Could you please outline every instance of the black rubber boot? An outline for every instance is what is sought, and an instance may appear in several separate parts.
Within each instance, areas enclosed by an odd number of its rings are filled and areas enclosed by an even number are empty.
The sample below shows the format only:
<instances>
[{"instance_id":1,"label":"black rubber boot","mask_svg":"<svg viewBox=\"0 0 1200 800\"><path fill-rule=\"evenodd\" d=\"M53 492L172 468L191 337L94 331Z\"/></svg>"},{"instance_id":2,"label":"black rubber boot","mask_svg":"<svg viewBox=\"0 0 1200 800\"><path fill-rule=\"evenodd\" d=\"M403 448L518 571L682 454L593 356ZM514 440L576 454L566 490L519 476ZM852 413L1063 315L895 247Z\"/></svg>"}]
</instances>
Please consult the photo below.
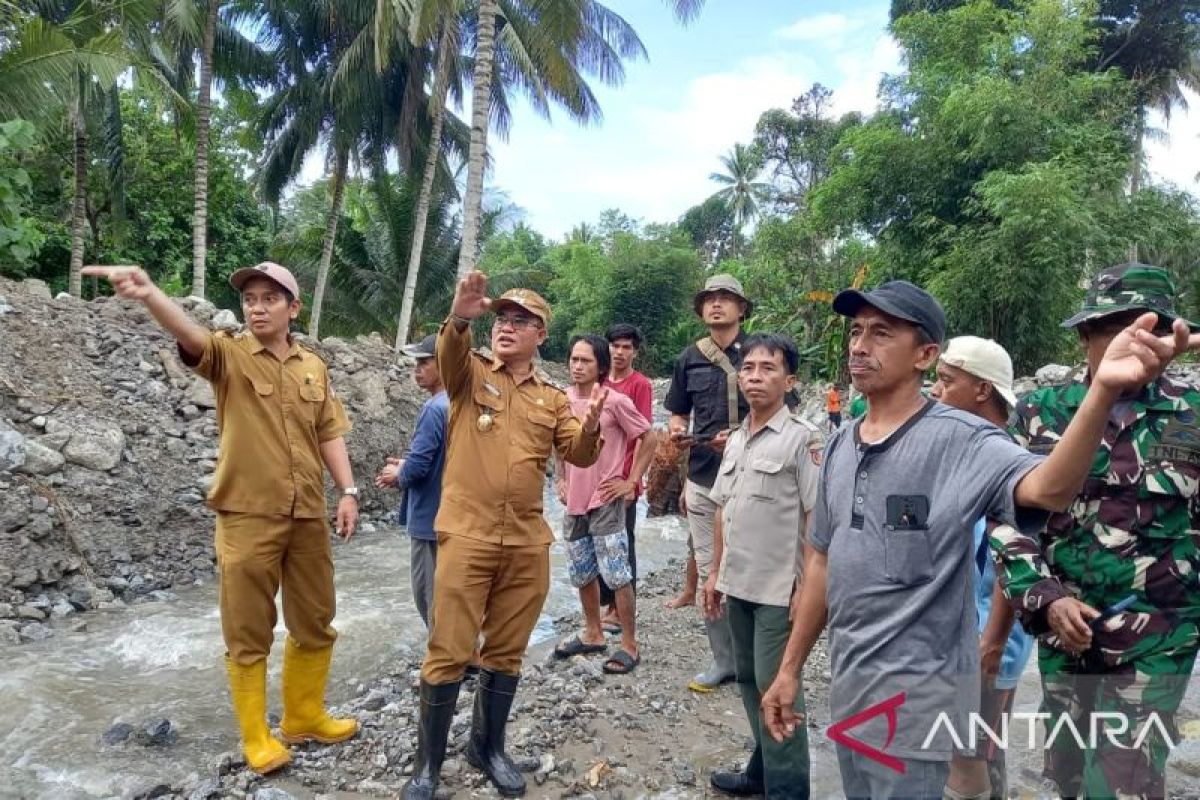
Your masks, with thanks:
<instances>
[{"instance_id":1,"label":"black rubber boot","mask_svg":"<svg viewBox=\"0 0 1200 800\"><path fill-rule=\"evenodd\" d=\"M505 752L505 735L508 718L520 677L496 672L483 668L480 672L476 691L471 734L466 751L469 764L483 771L503 797L519 797L524 795L526 788L525 779Z\"/></svg>"},{"instance_id":2,"label":"black rubber boot","mask_svg":"<svg viewBox=\"0 0 1200 800\"><path fill-rule=\"evenodd\" d=\"M744 770L740 771L728 770L716 770L710 776L710 783L713 788L727 795L741 797L761 795L765 794L764 769L761 749L756 746L751 757Z\"/></svg>"},{"instance_id":3,"label":"black rubber boot","mask_svg":"<svg viewBox=\"0 0 1200 800\"><path fill-rule=\"evenodd\" d=\"M461 682L438 685L429 684L422 679L420 689L420 720L418 734L418 749L412 776L404 786L401 795L404 800L432 800L437 790L441 767L445 757L449 733L454 715Z\"/></svg>"}]
</instances>

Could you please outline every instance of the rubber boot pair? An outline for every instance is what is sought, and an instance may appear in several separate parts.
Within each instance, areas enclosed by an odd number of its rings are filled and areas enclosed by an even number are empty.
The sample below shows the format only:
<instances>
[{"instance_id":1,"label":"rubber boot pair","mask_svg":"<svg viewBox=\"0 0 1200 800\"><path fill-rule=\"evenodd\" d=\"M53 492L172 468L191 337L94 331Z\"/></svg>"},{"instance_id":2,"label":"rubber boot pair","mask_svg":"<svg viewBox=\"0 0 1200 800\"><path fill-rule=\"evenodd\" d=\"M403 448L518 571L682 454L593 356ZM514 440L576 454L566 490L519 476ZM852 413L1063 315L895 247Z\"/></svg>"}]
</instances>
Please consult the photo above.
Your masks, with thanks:
<instances>
[{"instance_id":1,"label":"rubber boot pair","mask_svg":"<svg viewBox=\"0 0 1200 800\"><path fill-rule=\"evenodd\" d=\"M734 679L735 675L732 636L729 625L725 619L713 620L705 620L705 626L713 659L706 671L695 676L688 685L689 690L704 693L712 692L721 685Z\"/></svg>"},{"instance_id":2,"label":"rubber boot pair","mask_svg":"<svg viewBox=\"0 0 1200 800\"><path fill-rule=\"evenodd\" d=\"M471 735L466 749L466 760L485 774L503 797L519 797L525 793L526 785L524 778L505 752L505 734L508 717L520 678L480 668L475 696ZM418 751L412 778L404 785L402 800L432 800L436 792L461 682L433 686L422 679L420 693L420 724L418 734Z\"/></svg>"},{"instance_id":3,"label":"rubber boot pair","mask_svg":"<svg viewBox=\"0 0 1200 800\"><path fill-rule=\"evenodd\" d=\"M332 647L315 650L302 650L290 638L286 641L283 670L283 687L284 713L280 728L282 740L292 744L307 741L316 741L328 744L346 740L357 732L358 724L355 719L333 719L324 709L324 695L332 654ZM270 773L286 765L291 759L288 749L270 733L266 717L266 660L262 659L250 665L239 664L227 655L225 659L234 709L238 719L246 762L251 769L261 774Z\"/></svg>"}]
</instances>

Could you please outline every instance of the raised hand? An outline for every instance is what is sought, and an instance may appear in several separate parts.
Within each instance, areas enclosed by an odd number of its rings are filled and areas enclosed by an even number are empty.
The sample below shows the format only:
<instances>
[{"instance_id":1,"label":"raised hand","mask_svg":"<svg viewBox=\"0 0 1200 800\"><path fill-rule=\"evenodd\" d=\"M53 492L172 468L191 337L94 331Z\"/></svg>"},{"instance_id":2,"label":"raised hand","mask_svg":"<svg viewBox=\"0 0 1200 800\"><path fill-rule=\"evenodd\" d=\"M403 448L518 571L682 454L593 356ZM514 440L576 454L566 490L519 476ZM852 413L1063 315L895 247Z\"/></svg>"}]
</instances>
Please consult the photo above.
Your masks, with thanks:
<instances>
[{"instance_id":1,"label":"raised hand","mask_svg":"<svg viewBox=\"0 0 1200 800\"><path fill-rule=\"evenodd\" d=\"M1190 334L1186 323L1177 319L1173 325L1171 335L1157 336L1152 333L1158 319L1155 313L1146 313L1120 332L1109 345L1092 380L1096 383L1118 392L1126 392L1136 390L1156 380L1172 360L1186 351L1200 349L1200 334Z\"/></svg>"},{"instance_id":2,"label":"raised hand","mask_svg":"<svg viewBox=\"0 0 1200 800\"><path fill-rule=\"evenodd\" d=\"M119 297L140 301L148 299L156 287L145 271L136 266L87 266L82 268L81 275L85 276L102 278L108 280Z\"/></svg>"},{"instance_id":3,"label":"raised hand","mask_svg":"<svg viewBox=\"0 0 1200 800\"><path fill-rule=\"evenodd\" d=\"M589 433L593 433L598 430L600 417L610 389L600 387L598 383L593 388L587 412L583 424L584 429Z\"/></svg>"},{"instance_id":4,"label":"raised hand","mask_svg":"<svg viewBox=\"0 0 1200 800\"><path fill-rule=\"evenodd\" d=\"M473 320L487 312L491 305L491 301L487 295L487 278L484 273L477 271L472 271L459 281L453 300L451 314L462 319Z\"/></svg>"}]
</instances>

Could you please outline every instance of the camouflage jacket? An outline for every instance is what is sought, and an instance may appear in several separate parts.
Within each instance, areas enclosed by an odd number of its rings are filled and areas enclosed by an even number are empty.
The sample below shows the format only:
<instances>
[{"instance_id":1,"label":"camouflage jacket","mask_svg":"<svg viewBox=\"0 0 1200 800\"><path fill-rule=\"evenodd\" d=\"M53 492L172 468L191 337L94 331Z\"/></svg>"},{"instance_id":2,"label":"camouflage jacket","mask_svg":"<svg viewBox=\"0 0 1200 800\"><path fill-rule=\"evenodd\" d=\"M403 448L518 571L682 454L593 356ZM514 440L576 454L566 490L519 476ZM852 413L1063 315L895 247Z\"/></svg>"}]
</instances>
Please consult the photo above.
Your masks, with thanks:
<instances>
[{"instance_id":1,"label":"camouflage jacket","mask_svg":"<svg viewBox=\"0 0 1200 800\"><path fill-rule=\"evenodd\" d=\"M1116 403L1084 488L1066 512L1050 515L1040 541L1007 526L994 530L990 542L997 559L1004 588L1028 631L1038 634L1046 632L1045 608L1056 599L1071 595L1100 610L1133 594L1138 599L1130 612L1110 621L1096 637L1108 660L1122 662L1126 656L1165 644L1154 640L1184 634L1178 624L1183 621L1194 640L1200 615L1200 391L1163 377L1133 398ZM1015 439L1035 453L1048 454L1061 437L1088 390L1081 382L1031 392L1017 407L1010 430Z\"/></svg>"}]
</instances>

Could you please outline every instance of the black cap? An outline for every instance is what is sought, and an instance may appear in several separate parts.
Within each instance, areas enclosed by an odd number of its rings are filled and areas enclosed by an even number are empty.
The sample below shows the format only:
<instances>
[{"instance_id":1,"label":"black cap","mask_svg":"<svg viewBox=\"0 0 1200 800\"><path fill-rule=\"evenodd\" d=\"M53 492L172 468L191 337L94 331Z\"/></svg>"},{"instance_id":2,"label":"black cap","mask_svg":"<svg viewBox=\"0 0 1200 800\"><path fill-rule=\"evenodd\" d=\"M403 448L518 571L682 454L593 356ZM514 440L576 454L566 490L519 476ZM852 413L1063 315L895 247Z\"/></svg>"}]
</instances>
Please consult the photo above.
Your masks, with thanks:
<instances>
[{"instance_id":1,"label":"black cap","mask_svg":"<svg viewBox=\"0 0 1200 800\"><path fill-rule=\"evenodd\" d=\"M431 334L418 343L409 345L404 348L404 352L411 357L418 359L431 358L435 356L436 352L436 334Z\"/></svg>"},{"instance_id":2,"label":"black cap","mask_svg":"<svg viewBox=\"0 0 1200 800\"><path fill-rule=\"evenodd\" d=\"M946 325L945 313L939 303L928 292L909 282L900 279L884 283L870 292L851 289L843 290L834 298L833 308L839 315L854 317L864 305L869 305L887 314L909 322L923 330L930 339L939 344L944 340Z\"/></svg>"}]
</instances>

